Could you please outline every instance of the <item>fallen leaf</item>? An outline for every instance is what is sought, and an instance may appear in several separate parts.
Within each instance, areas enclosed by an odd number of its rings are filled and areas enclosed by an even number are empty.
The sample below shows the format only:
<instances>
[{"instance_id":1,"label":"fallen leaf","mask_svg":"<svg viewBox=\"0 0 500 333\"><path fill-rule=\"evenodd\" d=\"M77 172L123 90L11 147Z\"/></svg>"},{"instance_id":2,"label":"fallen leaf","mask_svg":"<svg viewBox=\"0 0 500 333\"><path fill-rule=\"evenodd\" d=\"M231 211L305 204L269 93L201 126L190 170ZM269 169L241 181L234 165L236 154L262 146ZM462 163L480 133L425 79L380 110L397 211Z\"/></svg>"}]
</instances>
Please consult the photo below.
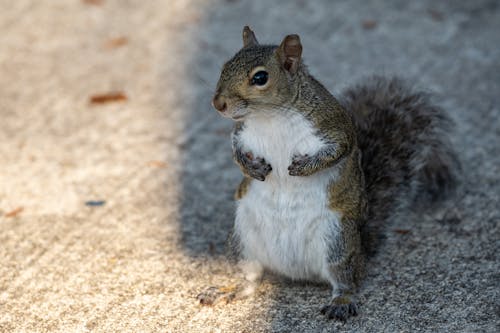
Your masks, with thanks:
<instances>
[{"instance_id":1,"label":"fallen leaf","mask_svg":"<svg viewBox=\"0 0 500 333\"><path fill-rule=\"evenodd\" d=\"M404 229L394 229L393 231L396 233L402 234L406 234L410 233L410 230Z\"/></svg>"},{"instance_id":2,"label":"fallen leaf","mask_svg":"<svg viewBox=\"0 0 500 333\"><path fill-rule=\"evenodd\" d=\"M157 160L153 160L148 162L148 166L153 167L161 168L165 168L167 167L167 163L163 161Z\"/></svg>"},{"instance_id":3,"label":"fallen leaf","mask_svg":"<svg viewBox=\"0 0 500 333\"><path fill-rule=\"evenodd\" d=\"M108 49L113 49L118 48L128 43L128 38L124 36L122 36L120 37L112 38L106 41L104 45L105 48Z\"/></svg>"},{"instance_id":4,"label":"fallen leaf","mask_svg":"<svg viewBox=\"0 0 500 333\"><path fill-rule=\"evenodd\" d=\"M366 20L362 21L362 27L366 30L370 30L374 29L377 25L378 24L377 21L373 20Z\"/></svg>"},{"instance_id":5,"label":"fallen leaf","mask_svg":"<svg viewBox=\"0 0 500 333\"><path fill-rule=\"evenodd\" d=\"M102 5L104 2L104 0L82 0L83 3L90 5Z\"/></svg>"},{"instance_id":6,"label":"fallen leaf","mask_svg":"<svg viewBox=\"0 0 500 333\"><path fill-rule=\"evenodd\" d=\"M90 103L93 104L102 104L112 102L122 102L127 100L128 99L126 95L122 92L108 92L110 93L98 94L94 95L90 97Z\"/></svg>"},{"instance_id":7,"label":"fallen leaf","mask_svg":"<svg viewBox=\"0 0 500 333\"><path fill-rule=\"evenodd\" d=\"M24 208L20 206L21 207L18 207L9 212L6 213L5 216L6 217L8 218L15 217L19 214L24 210Z\"/></svg>"},{"instance_id":8,"label":"fallen leaf","mask_svg":"<svg viewBox=\"0 0 500 333\"><path fill-rule=\"evenodd\" d=\"M228 285L230 286L221 287L218 289L219 291L224 293L233 292L237 289L237 285Z\"/></svg>"},{"instance_id":9,"label":"fallen leaf","mask_svg":"<svg viewBox=\"0 0 500 333\"><path fill-rule=\"evenodd\" d=\"M443 13L439 11L433 9L429 9L428 12L431 17L434 21L443 21L444 17Z\"/></svg>"}]
</instances>

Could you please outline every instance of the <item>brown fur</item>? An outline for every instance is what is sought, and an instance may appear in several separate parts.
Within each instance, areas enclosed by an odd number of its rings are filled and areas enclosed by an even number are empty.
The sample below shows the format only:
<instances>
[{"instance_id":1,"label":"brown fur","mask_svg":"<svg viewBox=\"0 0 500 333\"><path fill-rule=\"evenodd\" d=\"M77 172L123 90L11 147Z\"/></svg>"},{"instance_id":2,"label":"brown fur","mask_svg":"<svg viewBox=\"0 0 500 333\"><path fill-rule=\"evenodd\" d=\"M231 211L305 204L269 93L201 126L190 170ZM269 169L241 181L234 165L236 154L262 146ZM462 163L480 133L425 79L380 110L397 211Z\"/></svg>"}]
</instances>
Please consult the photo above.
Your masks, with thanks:
<instances>
[{"instance_id":1,"label":"brown fur","mask_svg":"<svg viewBox=\"0 0 500 333\"><path fill-rule=\"evenodd\" d=\"M251 178L245 177L244 177L237 188L237 189L234 196L236 200L243 198L246 193L247 192L252 180Z\"/></svg>"},{"instance_id":2,"label":"brown fur","mask_svg":"<svg viewBox=\"0 0 500 333\"><path fill-rule=\"evenodd\" d=\"M340 234L325 254L325 259L330 263L330 267L335 283L333 284L335 296L324 311L327 316L343 319L350 315L356 314L356 307L352 296L364 270L364 262L360 237L360 224L364 221L365 201L363 174L360 163L360 154L357 144L356 128L352 117L328 91L325 87L310 75L300 59L302 48L299 37L295 35L286 36L280 46L260 46L250 29L245 28L243 32L244 48L224 65L213 102L215 107L223 114L237 120L233 136L233 157L246 176L237 191L236 197L240 198L246 193L251 178L260 181L264 181L271 168L262 157L254 156L252 152L243 151L239 143L239 133L244 127L244 115L249 112L259 112L263 109L294 109L301 113L317 130L316 134L323 139L325 147L312 156L294 156L288 169L291 176L305 177L329 167L337 166L340 170L339 178L329 186L330 197L329 207L342 214ZM251 84L251 77L256 69L268 71L269 79L265 86L258 87ZM238 249L238 234L230 237L230 248ZM238 120L243 116L243 121Z\"/></svg>"},{"instance_id":3,"label":"brown fur","mask_svg":"<svg viewBox=\"0 0 500 333\"><path fill-rule=\"evenodd\" d=\"M243 151L239 143L239 131L244 128L244 118L246 114L267 109L284 110L293 109L303 114L306 119L311 122L326 146L313 156L294 156L288 169L291 176L308 176L326 168L337 166L340 171L339 178L329 185L329 207L342 215L339 239L333 242L326 256L335 280L333 284L335 297L322 311L330 318L344 319L357 313L352 295L364 271L363 247L370 243L366 237L362 238L360 230L369 231L372 226L376 226L422 197L436 198L454 187L456 176L456 160L447 143L444 134L448 121L441 109L431 104L426 94L412 92L401 80L371 79L367 84L347 90L342 97L341 102L331 95L325 87L309 74L301 59L302 47L298 35L288 35L279 46L259 45L252 31L246 26L243 32L244 47L224 65L213 101L215 107L224 115L237 120L233 136L233 156L246 176L241 183L236 193L237 200L244 196L251 182L255 179L263 182L272 169L262 158ZM250 82L256 69L268 71L269 79L265 85L257 87ZM231 248L238 249L237 235L231 235Z\"/></svg>"}]
</instances>

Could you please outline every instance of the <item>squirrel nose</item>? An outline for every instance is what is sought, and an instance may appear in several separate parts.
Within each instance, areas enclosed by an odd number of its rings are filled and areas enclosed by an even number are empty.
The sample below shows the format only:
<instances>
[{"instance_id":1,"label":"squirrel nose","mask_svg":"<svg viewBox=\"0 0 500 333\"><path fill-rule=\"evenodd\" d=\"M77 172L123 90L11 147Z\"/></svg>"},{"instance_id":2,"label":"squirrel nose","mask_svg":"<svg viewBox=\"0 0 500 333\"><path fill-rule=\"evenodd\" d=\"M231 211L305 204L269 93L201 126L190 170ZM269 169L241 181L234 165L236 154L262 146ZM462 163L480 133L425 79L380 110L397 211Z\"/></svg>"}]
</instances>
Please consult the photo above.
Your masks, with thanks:
<instances>
[{"instance_id":1,"label":"squirrel nose","mask_svg":"<svg viewBox=\"0 0 500 333\"><path fill-rule=\"evenodd\" d=\"M226 101L225 103L225 98L219 95L215 95L212 101L212 104L214 108L221 112L223 112L226 110L227 106Z\"/></svg>"}]
</instances>

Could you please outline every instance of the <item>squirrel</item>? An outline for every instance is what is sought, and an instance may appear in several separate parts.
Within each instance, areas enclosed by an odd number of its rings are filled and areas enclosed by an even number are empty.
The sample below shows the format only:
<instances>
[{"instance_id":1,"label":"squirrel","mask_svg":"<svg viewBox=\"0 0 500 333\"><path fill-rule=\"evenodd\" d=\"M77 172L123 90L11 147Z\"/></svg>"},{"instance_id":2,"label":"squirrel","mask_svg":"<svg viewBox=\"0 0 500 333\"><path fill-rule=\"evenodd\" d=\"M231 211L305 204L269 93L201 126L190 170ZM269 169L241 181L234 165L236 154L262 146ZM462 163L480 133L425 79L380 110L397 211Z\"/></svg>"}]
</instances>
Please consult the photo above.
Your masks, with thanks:
<instances>
[{"instance_id":1,"label":"squirrel","mask_svg":"<svg viewBox=\"0 0 500 333\"><path fill-rule=\"evenodd\" d=\"M235 121L232 137L233 156L244 176L235 194L237 204L234 227L229 239L230 247L238 256L248 284L240 294L248 295L255 289L265 269L293 279L326 282L332 286L332 298L320 311L329 319L344 320L359 313L355 294L365 271L365 259L370 241L364 234L403 210L427 200L431 202L444 197L456 187L458 162L445 135L450 121L441 108L431 104L428 94L413 91L409 85L397 78L373 77L362 85L349 89L337 99L309 73L302 60L302 45L298 35L287 35L279 46L259 44L252 30L246 25L243 30L243 48L224 64L212 103L220 114ZM214 303L213 291L197 296L202 304Z\"/></svg>"}]
</instances>

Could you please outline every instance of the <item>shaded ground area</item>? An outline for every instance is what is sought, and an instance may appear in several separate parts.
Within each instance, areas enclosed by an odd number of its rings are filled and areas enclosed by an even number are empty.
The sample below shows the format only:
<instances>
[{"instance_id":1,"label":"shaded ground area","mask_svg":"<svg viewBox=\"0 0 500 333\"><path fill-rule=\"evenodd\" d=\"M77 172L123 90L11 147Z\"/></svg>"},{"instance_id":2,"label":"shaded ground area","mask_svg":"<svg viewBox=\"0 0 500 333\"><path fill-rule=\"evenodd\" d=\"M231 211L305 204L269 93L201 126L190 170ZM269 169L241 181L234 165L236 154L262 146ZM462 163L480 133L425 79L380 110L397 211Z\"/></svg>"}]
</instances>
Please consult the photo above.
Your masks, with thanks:
<instances>
[{"instance_id":1,"label":"shaded ground area","mask_svg":"<svg viewBox=\"0 0 500 333\"><path fill-rule=\"evenodd\" d=\"M397 332L495 332L499 330L500 169L500 76L500 9L496 0L462 3L422 1L406 4L396 1L276 1L271 8L268 1L75 1L45 3L25 0L0 4L0 116L0 331L96 331L237 332ZM463 186L455 199L436 211L406 217L388 226L384 245L369 264L369 273L361 292L361 315L344 324L325 320L318 311L330 294L327 286L295 283L268 275L254 298L225 305L201 308L194 298L207 286L226 286L238 282L238 271L222 258L224 241L233 219L232 193L241 175L230 157L229 133L232 123L219 117L208 104L222 63L241 47L241 27L249 23L262 43L278 43L286 33L300 33L304 46L304 56L312 72L334 93L372 73L399 74L436 93L436 101L448 110L457 125L452 137L463 164ZM122 92L124 97L109 101L90 99L113 92Z\"/></svg>"}]
</instances>

